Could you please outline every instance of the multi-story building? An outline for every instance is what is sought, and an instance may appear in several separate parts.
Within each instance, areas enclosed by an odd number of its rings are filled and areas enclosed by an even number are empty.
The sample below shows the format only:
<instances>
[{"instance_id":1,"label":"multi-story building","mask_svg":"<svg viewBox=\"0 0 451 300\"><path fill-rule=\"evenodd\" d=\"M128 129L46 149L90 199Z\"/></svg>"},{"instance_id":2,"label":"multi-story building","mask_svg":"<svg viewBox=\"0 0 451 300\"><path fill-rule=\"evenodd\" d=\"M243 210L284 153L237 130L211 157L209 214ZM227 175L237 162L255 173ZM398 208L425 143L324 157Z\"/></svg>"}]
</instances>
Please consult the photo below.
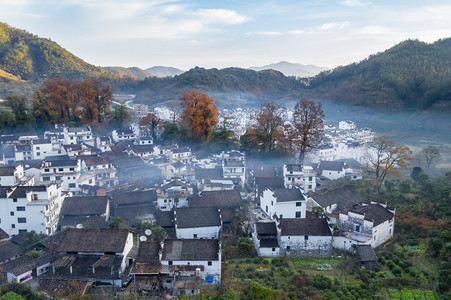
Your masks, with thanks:
<instances>
[{"instance_id":1,"label":"multi-story building","mask_svg":"<svg viewBox=\"0 0 451 300\"><path fill-rule=\"evenodd\" d=\"M275 219L275 217L282 219L283 218L306 218L306 208L307 198L305 194L301 190L297 188L293 189L289 189L283 188L284 189L268 188L264 189L260 197L260 207L270 218Z\"/></svg>"},{"instance_id":2,"label":"multi-story building","mask_svg":"<svg viewBox=\"0 0 451 300\"><path fill-rule=\"evenodd\" d=\"M244 187L245 181L246 167L245 156L244 154L234 150L233 151L222 153L222 159L223 177L227 179L232 179L239 180L239 184Z\"/></svg>"},{"instance_id":3,"label":"multi-story building","mask_svg":"<svg viewBox=\"0 0 451 300\"><path fill-rule=\"evenodd\" d=\"M305 192L311 191L315 192L316 188L316 173L311 166L304 166L300 164L284 164L283 171L284 183L287 188L301 187Z\"/></svg>"}]
</instances>

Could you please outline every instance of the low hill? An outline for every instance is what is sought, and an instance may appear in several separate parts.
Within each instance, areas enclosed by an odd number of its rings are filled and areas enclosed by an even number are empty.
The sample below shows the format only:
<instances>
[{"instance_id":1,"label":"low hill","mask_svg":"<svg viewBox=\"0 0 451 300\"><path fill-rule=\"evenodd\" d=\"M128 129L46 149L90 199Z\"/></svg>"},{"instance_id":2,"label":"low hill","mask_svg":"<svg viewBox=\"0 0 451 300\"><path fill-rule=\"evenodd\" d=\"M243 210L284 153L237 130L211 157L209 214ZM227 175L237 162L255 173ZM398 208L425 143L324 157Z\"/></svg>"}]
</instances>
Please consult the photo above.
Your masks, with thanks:
<instances>
[{"instance_id":1,"label":"low hill","mask_svg":"<svg viewBox=\"0 0 451 300\"><path fill-rule=\"evenodd\" d=\"M116 75L99 67L87 63L49 39L42 38L22 30L14 28L4 23L0 23L0 69L15 76L24 80L42 81L44 79L59 76L64 76L69 78L98 77L115 77Z\"/></svg>"},{"instance_id":2,"label":"low hill","mask_svg":"<svg viewBox=\"0 0 451 300\"><path fill-rule=\"evenodd\" d=\"M297 63L292 63L284 61L260 67L250 67L249 69L257 71L273 69L282 73L286 76L305 77L312 77L316 75L322 71L329 70L325 67L321 67L314 65L305 65Z\"/></svg>"},{"instance_id":3,"label":"low hill","mask_svg":"<svg viewBox=\"0 0 451 300\"><path fill-rule=\"evenodd\" d=\"M217 100L224 106L251 105L265 100L296 99L302 95L303 86L295 79L291 77L287 77L278 71L271 70L259 71L259 72L240 68L212 69L207 69L196 67L180 75L174 77L158 78L145 78L137 87L137 93L136 100L148 104L154 104L180 98L180 92L184 90L197 89L207 92Z\"/></svg>"},{"instance_id":4,"label":"low hill","mask_svg":"<svg viewBox=\"0 0 451 300\"><path fill-rule=\"evenodd\" d=\"M117 74L122 77L128 77L136 79L143 79L148 77L155 76L154 75L148 72L137 67L130 67L128 68L116 66L111 66L107 67L102 68L113 73Z\"/></svg>"},{"instance_id":5,"label":"low hill","mask_svg":"<svg viewBox=\"0 0 451 300\"><path fill-rule=\"evenodd\" d=\"M349 101L355 104L420 109L429 108L435 105L444 105L449 106L451 99L451 39L444 39L431 44L424 43L417 40L409 40L402 42L383 52L373 55L362 61L320 73L309 82L309 88L316 96L329 99Z\"/></svg>"},{"instance_id":6,"label":"low hill","mask_svg":"<svg viewBox=\"0 0 451 300\"><path fill-rule=\"evenodd\" d=\"M173 67L158 66L154 66L144 70L151 74L158 77L172 77L183 73L185 72L181 70Z\"/></svg>"}]
</instances>

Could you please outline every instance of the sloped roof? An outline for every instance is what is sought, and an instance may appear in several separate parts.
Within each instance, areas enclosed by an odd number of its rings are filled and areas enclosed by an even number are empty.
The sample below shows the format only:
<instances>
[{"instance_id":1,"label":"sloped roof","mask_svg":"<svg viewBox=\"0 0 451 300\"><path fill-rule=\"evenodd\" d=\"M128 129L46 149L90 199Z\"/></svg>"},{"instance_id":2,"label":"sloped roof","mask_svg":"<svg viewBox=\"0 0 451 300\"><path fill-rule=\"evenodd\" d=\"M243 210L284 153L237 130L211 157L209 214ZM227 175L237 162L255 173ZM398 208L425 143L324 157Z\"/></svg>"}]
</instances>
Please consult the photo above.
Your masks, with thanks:
<instances>
[{"instance_id":1,"label":"sloped roof","mask_svg":"<svg viewBox=\"0 0 451 300\"><path fill-rule=\"evenodd\" d=\"M353 205L364 202L367 202L367 199L362 195L356 191L354 187L347 186L333 190L320 194L315 194L311 196L322 208L336 204L337 204L339 210L345 209L350 207Z\"/></svg>"},{"instance_id":2,"label":"sloped roof","mask_svg":"<svg viewBox=\"0 0 451 300\"><path fill-rule=\"evenodd\" d=\"M275 248L279 247L279 246L277 238L262 238L260 241L260 248Z\"/></svg>"},{"instance_id":3,"label":"sloped roof","mask_svg":"<svg viewBox=\"0 0 451 300\"><path fill-rule=\"evenodd\" d=\"M366 220L372 220L373 222L373 226L376 226L384 222L393 218L394 214L382 206L378 204L373 204L369 205L359 205L355 206L348 211L364 215Z\"/></svg>"},{"instance_id":4,"label":"sloped roof","mask_svg":"<svg viewBox=\"0 0 451 300\"><path fill-rule=\"evenodd\" d=\"M155 219L156 217L156 225L163 227L173 227L175 226L174 211L158 211L156 214Z\"/></svg>"},{"instance_id":5,"label":"sloped roof","mask_svg":"<svg viewBox=\"0 0 451 300\"><path fill-rule=\"evenodd\" d=\"M129 232L128 230L114 229L67 229L58 250L61 252L90 252L94 253L113 252L123 252Z\"/></svg>"},{"instance_id":6,"label":"sloped roof","mask_svg":"<svg viewBox=\"0 0 451 300\"><path fill-rule=\"evenodd\" d=\"M319 165L319 169L323 170L338 171L342 171L344 168L345 164L344 162L330 161L320 161Z\"/></svg>"},{"instance_id":7,"label":"sloped roof","mask_svg":"<svg viewBox=\"0 0 451 300\"><path fill-rule=\"evenodd\" d=\"M286 167L287 171L300 172L302 171L302 165L300 164L287 164Z\"/></svg>"},{"instance_id":8,"label":"sloped roof","mask_svg":"<svg viewBox=\"0 0 451 300\"><path fill-rule=\"evenodd\" d=\"M284 179L281 177L277 177L273 176L275 177L255 177L255 183L258 187L260 192L261 191L267 187L269 187L272 189L281 189L285 187L284 184Z\"/></svg>"},{"instance_id":9,"label":"sloped roof","mask_svg":"<svg viewBox=\"0 0 451 300\"><path fill-rule=\"evenodd\" d=\"M19 255L23 252L22 251L19 246L15 244L10 241L0 241L0 263L1 263L15 256Z\"/></svg>"},{"instance_id":10,"label":"sloped roof","mask_svg":"<svg viewBox=\"0 0 451 300\"><path fill-rule=\"evenodd\" d=\"M8 238L9 238L9 236L1 227L0 230L0 240L2 240Z\"/></svg>"},{"instance_id":11,"label":"sloped roof","mask_svg":"<svg viewBox=\"0 0 451 300\"><path fill-rule=\"evenodd\" d=\"M301 201L306 199L305 198L302 192L298 189L289 189L285 188L277 189L277 188L272 190L277 199L277 203L278 202Z\"/></svg>"},{"instance_id":12,"label":"sloped roof","mask_svg":"<svg viewBox=\"0 0 451 300\"><path fill-rule=\"evenodd\" d=\"M32 258L26 255L20 257L11 261L9 261L1 265L1 269L5 272L11 273L17 276L22 274L46 263L51 261L53 254L44 254L37 258Z\"/></svg>"},{"instance_id":13,"label":"sloped roof","mask_svg":"<svg viewBox=\"0 0 451 300\"><path fill-rule=\"evenodd\" d=\"M175 211L176 224L178 228L189 228L200 227L221 226L221 221L219 212L216 207L195 207L197 208L190 207L185 208L180 208Z\"/></svg>"},{"instance_id":14,"label":"sloped roof","mask_svg":"<svg viewBox=\"0 0 451 300\"><path fill-rule=\"evenodd\" d=\"M109 158L105 156L92 155L86 156L80 156L80 160L81 159L85 162L86 166L104 165L110 163L110 159Z\"/></svg>"},{"instance_id":15,"label":"sloped roof","mask_svg":"<svg viewBox=\"0 0 451 300\"><path fill-rule=\"evenodd\" d=\"M16 168L17 167L4 166L0 166L0 176L14 176L14 172Z\"/></svg>"},{"instance_id":16,"label":"sloped roof","mask_svg":"<svg viewBox=\"0 0 451 300\"><path fill-rule=\"evenodd\" d=\"M255 223L256 227L256 231L258 235L277 235L277 231L275 222L259 222Z\"/></svg>"},{"instance_id":17,"label":"sloped roof","mask_svg":"<svg viewBox=\"0 0 451 300\"><path fill-rule=\"evenodd\" d=\"M108 200L108 197L104 196L77 196L73 197L66 197L63 202L60 214L65 216L72 215L101 215L106 213L106 208Z\"/></svg>"},{"instance_id":18,"label":"sloped roof","mask_svg":"<svg viewBox=\"0 0 451 300\"><path fill-rule=\"evenodd\" d=\"M195 177L197 180L206 179L224 179L223 175L223 171L222 167L218 167L214 168L201 168L195 169Z\"/></svg>"},{"instance_id":19,"label":"sloped roof","mask_svg":"<svg viewBox=\"0 0 451 300\"><path fill-rule=\"evenodd\" d=\"M355 245L356 253L355 251L358 260L361 262L374 262L378 260L378 259L371 245Z\"/></svg>"},{"instance_id":20,"label":"sloped roof","mask_svg":"<svg viewBox=\"0 0 451 300\"><path fill-rule=\"evenodd\" d=\"M7 198L26 198L26 193L31 191L42 192L47 190L47 187L45 186L18 186L14 189L13 193Z\"/></svg>"},{"instance_id":21,"label":"sloped roof","mask_svg":"<svg viewBox=\"0 0 451 300\"><path fill-rule=\"evenodd\" d=\"M157 195L155 189L151 189L153 190L141 191L137 191L122 193L114 193L112 196L112 201L114 205L115 206L119 206L135 204L141 203L142 204L152 204L154 203L152 202L157 200Z\"/></svg>"},{"instance_id":22,"label":"sloped roof","mask_svg":"<svg viewBox=\"0 0 451 300\"><path fill-rule=\"evenodd\" d=\"M211 261L218 260L219 245L219 241L216 239L165 239L162 255L162 260L171 261Z\"/></svg>"},{"instance_id":23,"label":"sloped roof","mask_svg":"<svg viewBox=\"0 0 451 300\"><path fill-rule=\"evenodd\" d=\"M242 205L243 201L239 192L235 190L228 190L224 191L205 191L199 196L193 196L188 198L188 202L190 207L238 207Z\"/></svg>"},{"instance_id":24,"label":"sloped roof","mask_svg":"<svg viewBox=\"0 0 451 300\"><path fill-rule=\"evenodd\" d=\"M325 218L313 218L309 219L299 218L294 219L288 218L283 218L280 220L281 234L283 236L331 236L331 232L328 224Z\"/></svg>"}]
</instances>

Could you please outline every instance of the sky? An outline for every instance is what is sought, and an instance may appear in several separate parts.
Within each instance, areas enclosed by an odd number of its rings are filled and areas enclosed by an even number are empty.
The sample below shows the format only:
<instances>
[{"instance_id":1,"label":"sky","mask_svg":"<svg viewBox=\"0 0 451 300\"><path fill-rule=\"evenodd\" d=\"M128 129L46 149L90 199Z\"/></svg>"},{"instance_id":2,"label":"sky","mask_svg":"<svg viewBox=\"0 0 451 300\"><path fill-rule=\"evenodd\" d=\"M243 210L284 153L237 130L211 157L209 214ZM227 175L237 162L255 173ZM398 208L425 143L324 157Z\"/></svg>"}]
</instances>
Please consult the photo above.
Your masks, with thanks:
<instances>
[{"instance_id":1,"label":"sky","mask_svg":"<svg viewBox=\"0 0 451 300\"><path fill-rule=\"evenodd\" d=\"M145 69L154 66L170 66L185 70L198 66L208 68L242 67L261 66L281 61L314 65L331 68L359 61L371 55L385 50L409 38L431 43L441 38L451 37L451 0L418 1L414 0L340 0L336 1L316 0L307 1L301 0L268 1L264 0L185 1L181 0L0 0L0 21L42 37L48 38L89 63L100 66L138 67Z\"/></svg>"}]
</instances>

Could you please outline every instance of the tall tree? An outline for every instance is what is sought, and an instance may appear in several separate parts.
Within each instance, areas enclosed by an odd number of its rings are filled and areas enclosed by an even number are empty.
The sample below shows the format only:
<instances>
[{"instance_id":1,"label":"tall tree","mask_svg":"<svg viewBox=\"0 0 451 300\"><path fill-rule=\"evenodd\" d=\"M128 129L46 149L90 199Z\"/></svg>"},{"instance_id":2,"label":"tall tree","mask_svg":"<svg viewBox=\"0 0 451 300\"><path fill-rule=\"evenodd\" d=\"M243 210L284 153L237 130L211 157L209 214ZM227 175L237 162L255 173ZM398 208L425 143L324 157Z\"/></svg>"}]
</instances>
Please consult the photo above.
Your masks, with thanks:
<instances>
[{"instance_id":1,"label":"tall tree","mask_svg":"<svg viewBox=\"0 0 451 300\"><path fill-rule=\"evenodd\" d=\"M412 153L408 147L402 146L399 145L389 138L385 136L375 138L370 146L369 163L371 168L370 171L375 177L376 183L376 190L379 195L380 189L387 175L392 173L393 174L397 172L396 168L406 168L412 159Z\"/></svg>"},{"instance_id":2,"label":"tall tree","mask_svg":"<svg viewBox=\"0 0 451 300\"><path fill-rule=\"evenodd\" d=\"M98 107L94 100L98 92L93 88L93 83L89 78L83 81L75 84L75 92L79 105L83 108L81 114L83 121L83 123L95 126L99 125L98 124L98 116L99 112Z\"/></svg>"},{"instance_id":3,"label":"tall tree","mask_svg":"<svg viewBox=\"0 0 451 300\"><path fill-rule=\"evenodd\" d=\"M181 116L182 120L186 123L190 132L192 141L207 142L210 136L218 122L218 111L213 98L209 97L206 93L194 89L189 91L183 91L180 100L183 110Z\"/></svg>"},{"instance_id":4,"label":"tall tree","mask_svg":"<svg viewBox=\"0 0 451 300\"><path fill-rule=\"evenodd\" d=\"M262 146L263 151L266 155L272 153L278 141L284 137L283 128L284 123L283 119L283 115L285 112L285 107L274 102L264 102L261 106L257 112L252 116L254 123L251 128L253 130L252 133L256 135L254 139L257 139Z\"/></svg>"},{"instance_id":5,"label":"tall tree","mask_svg":"<svg viewBox=\"0 0 451 300\"><path fill-rule=\"evenodd\" d=\"M427 147L423 147L421 151L421 154L425 161L427 169L428 168L429 169L431 165L437 161L440 157L441 156L440 152L438 148L434 146L425 146Z\"/></svg>"},{"instance_id":6,"label":"tall tree","mask_svg":"<svg viewBox=\"0 0 451 300\"><path fill-rule=\"evenodd\" d=\"M93 82L93 86L97 93L94 99L95 104L96 103L98 111L98 123L101 124L106 122L111 113L111 106L114 99L112 87L109 84L101 83L99 79L95 79Z\"/></svg>"},{"instance_id":7,"label":"tall tree","mask_svg":"<svg viewBox=\"0 0 451 300\"><path fill-rule=\"evenodd\" d=\"M14 126L16 130L24 129L25 130L29 130L33 128L35 124L35 121L33 116L31 113L28 100L24 97L12 96L8 96L5 100L5 106L9 108L14 116L15 122Z\"/></svg>"},{"instance_id":8,"label":"tall tree","mask_svg":"<svg viewBox=\"0 0 451 300\"><path fill-rule=\"evenodd\" d=\"M140 118L139 123L139 125L144 126L148 126L150 130L151 135L154 141L158 140L157 139L157 133L156 135L157 128L158 128L163 125L163 121L159 118L157 117L155 113L149 113L144 117Z\"/></svg>"},{"instance_id":9,"label":"tall tree","mask_svg":"<svg viewBox=\"0 0 451 300\"><path fill-rule=\"evenodd\" d=\"M120 105L116 105L113 109L111 122L113 126L119 129L123 129L129 126L130 123L132 119L132 114L130 110L126 105L127 104L123 103Z\"/></svg>"},{"instance_id":10,"label":"tall tree","mask_svg":"<svg viewBox=\"0 0 451 300\"><path fill-rule=\"evenodd\" d=\"M316 103L313 101L303 97L294 107L293 120L293 127L294 135L296 138L296 144L299 148L301 162L304 160L306 152L316 148L320 145L324 135L324 127L323 120L325 116L322 107L321 102Z\"/></svg>"}]
</instances>

